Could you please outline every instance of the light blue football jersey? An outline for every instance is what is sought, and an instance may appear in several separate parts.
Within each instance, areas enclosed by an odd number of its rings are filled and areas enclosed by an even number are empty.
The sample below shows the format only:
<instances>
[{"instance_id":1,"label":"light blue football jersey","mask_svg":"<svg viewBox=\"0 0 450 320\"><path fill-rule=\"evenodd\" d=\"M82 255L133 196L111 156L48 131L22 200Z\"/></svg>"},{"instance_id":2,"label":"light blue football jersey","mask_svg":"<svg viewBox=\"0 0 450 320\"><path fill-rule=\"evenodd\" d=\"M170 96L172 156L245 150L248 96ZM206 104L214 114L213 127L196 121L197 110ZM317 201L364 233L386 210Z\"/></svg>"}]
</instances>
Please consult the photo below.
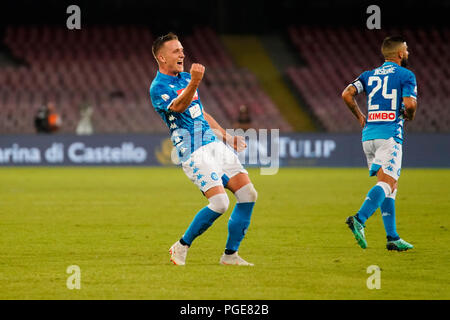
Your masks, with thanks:
<instances>
[{"instance_id":1,"label":"light blue football jersey","mask_svg":"<svg viewBox=\"0 0 450 320\"><path fill-rule=\"evenodd\" d=\"M171 111L169 107L172 101L179 96L189 83L191 79L191 75L186 72L182 72L175 76L167 75L157 71L157 74L150 87L150 95L153 106L170 130L171 139L178 152L181 161L187 160L192 152L204 145L217 140L217 139L203 115L203 107L198 94L198 89L195 94L189 107L182 113Z\"/></svg>"},{"instance_id":2,"label":"light blue football jersey","mask_svg":"<svg viewBox=\"0 0 450 320\"><path fill-rule=\"evenodd\" d=\"M365 91L367 98L367 102L368 112L366 120L366 124L362 132L362 141L377 139L388 139L392 137L399 143L403 143L403 127L404 123L403 114L404 107L402 101L403 97L413 97L417 99L417 86L415 76L413 72L393 62L386 62L378 68L363 73L355 80L352 83L359 93Z\"/></svg>"}]
</instances>

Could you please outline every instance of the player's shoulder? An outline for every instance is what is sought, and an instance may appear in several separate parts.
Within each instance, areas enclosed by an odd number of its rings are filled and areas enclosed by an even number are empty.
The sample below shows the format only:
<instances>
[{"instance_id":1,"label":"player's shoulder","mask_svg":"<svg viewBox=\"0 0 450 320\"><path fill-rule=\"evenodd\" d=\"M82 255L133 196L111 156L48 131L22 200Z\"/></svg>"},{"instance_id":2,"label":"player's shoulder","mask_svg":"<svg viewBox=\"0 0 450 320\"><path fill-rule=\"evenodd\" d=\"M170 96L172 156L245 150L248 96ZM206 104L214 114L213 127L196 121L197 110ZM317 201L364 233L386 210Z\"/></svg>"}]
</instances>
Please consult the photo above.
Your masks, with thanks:
<instances>
[{"instance_id":1,"label":"player's shoulder","mask_svg":"<svg viewBox=\"0 0 450 320\"><path fill-rule=\"evenodd\" d=\"M361 73L360 77L366 77L371 74L372 74L375 69L371 69L373 70L366 70Z\"/></svg>"},{"instance_id":2,"label":"player's shoulder","mask_svg":"<svg viewBox=\"0 0 450 320\"><path fill-rule=\"evenodd\" d=\"M367 79L371 74L371 70L366 70L362 72L354 82L356 82L358 80L362 81L363 83L367 81Z\"/></svg>"},{"instance_id":3,"label":"player's shoulder","mask_svg":"<svg viewBox=\"0 0 450 320\"><path fill-rule=\"evenodd\" d=\"M162 83L155 78L151 83L149 89L151 95L157 91L161 90L164 86Z\"/></svg>"},{"instance_id":4,"label":"player's shoulder","mask_svg":"<svg viewBox=\"0 0 450 320\"><path fill-rule=\"evenodd\" d=\"M415 77L415 75L413 71L404 67L401 66L400 65L398 69L401 74L406 77Z\"/></svg>"},{"instance_id":5,"label":"player's shoulder","mask_svg":"<svg viewBox=\"0 0 450 320\"><path fill-rule=\"evenodd\" d=\"M169 97L169 93L167 84L162 83L157 81L153 81L151 85L149 90L150 96L152 100L158 98L160 95L164 100L169 99L166 97Z\"/></svg>"},{"instance_id":6,"label":"player's shoulder","mask_svg":"<svg viewBox=\"0 0 450 320\"><path fill-rule=\"evenodd\" d=\"M150 93L155 92L162 90L164 90L167 86L168 88L169 82L163 77L162 77L160 73L157 73L157 74L151 83L150 88Z\"/></svg>"}]
</instances>

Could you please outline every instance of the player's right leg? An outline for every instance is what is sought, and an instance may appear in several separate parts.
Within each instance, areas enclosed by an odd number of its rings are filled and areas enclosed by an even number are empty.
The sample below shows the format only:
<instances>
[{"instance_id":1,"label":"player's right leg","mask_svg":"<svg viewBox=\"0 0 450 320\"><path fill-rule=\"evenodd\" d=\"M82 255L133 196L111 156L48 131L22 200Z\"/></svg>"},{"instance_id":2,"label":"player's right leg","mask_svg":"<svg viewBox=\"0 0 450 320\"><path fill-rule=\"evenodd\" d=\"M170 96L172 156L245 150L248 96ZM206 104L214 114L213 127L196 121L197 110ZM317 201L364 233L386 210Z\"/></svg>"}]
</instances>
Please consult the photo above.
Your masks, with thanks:
<instances>
[{"instance_id":1,"label":"player's right leg","mask_svg":"<svg viewBox=\"0 0 450 320\"><path fill-rule=\"evenodd\" d=\"M169 252L171 255L170 261L176 265L185 265L187 252L193 241L210 227L218 217L219 217L228 209L229 201L228 197L225 192L223 186L215 186L204 192L209 201L209 204L203 208L197 213L183 236L170 248Z\"/></svg>"},{"instance_id":2,"label":"player's right leg","mask_svg":"<svg viewBox=\"0 0 450 320\"><path fill-rule=\"evenodd\" d=\"M233 192L236 198L237 202L230 217L228 224L228 236L224 252L220 260L220 264L227 265L253 266L253 264L246 261L237 254L241 243L250 225L250 222L254 206L257 199L257 193L247 173L239 172L230 178L226 187ZM240 164L239 168L237 165L235 172L240 171L242 167Z\"/></svg>"},{"instance_id":3,"label":"player's right leg","mask_svg":"<svg viewBox=\"0 0 450 320\"><path fill-rule=\"evenodd\" d=\"M386 232L387 240L390 241L394 241L400 239L396 229L395 205L395 201L397 193L397 184L393 187L395 188L393 192L385 198L380 208L384 226Z\"/></svg>"},{"instance_id":4,"label":"player's right leg","mask_svg":"<svg viewBox=\"0 0 450 320\"><path fill-rule=\"evenodd\" d=\"M170 248L169 252L171 255L171 262L177 265L184 265L185 263L187 252L193 241L210 227L218 217L220 217L228 208L229 204L229 200L220 178L221 173L220 169L209 156L213 148L212 143L198 149L191 155L189 159L182 163L183 170L188 177L203 193L208 200L209 204L196 213L194 218L182 237Z\"/></svg>"}]
</instances>

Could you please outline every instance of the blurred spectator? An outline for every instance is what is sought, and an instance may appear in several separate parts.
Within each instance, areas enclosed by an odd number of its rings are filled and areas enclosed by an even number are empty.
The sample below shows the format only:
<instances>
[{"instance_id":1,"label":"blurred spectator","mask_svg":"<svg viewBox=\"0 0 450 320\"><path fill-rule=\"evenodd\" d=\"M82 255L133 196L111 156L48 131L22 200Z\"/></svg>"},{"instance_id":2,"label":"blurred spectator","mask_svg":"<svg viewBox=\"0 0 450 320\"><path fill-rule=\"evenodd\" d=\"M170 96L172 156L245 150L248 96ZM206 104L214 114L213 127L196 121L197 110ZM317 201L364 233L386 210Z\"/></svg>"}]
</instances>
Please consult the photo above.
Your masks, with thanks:
<instances>
[{"instance_id":1,"label":"blurred spectator","mask_svg":"<svg viewBox=\"0 0 450 320\"><path fill-rule=\"evenodd\" d=\"M248 108L244 105L242 105L240 106L239 115L237 121L234 125L234 129L241 129L246 130L252 127L252 122Z\"/></svg>"},{"instance_id":2,"label":"blurred spectator","mask_svg":"<svg viewBox=\"0 0 450 320\"><path fill-rule=\"evenodd\" d=\"M61 117L57 114L55 106L53 102L49 102L45 107L45 105L40 108L37 113L34 120L35 126L37 133L53 133L59 130L61 123Z\"/></svg>"},{"instance_id":3,"label":"blurred spectator","mask_svg":"<svg viewBox=\"0 0 450 320\"><path fill-rule=\"evenodd\" d=\"M80 120L78 124L76 129L76 133L79 135L89 135L93 134L93 127L92 123L91 118L93 112L93 108L87 103L80 105Z\"/></svg>"}]
</instances>

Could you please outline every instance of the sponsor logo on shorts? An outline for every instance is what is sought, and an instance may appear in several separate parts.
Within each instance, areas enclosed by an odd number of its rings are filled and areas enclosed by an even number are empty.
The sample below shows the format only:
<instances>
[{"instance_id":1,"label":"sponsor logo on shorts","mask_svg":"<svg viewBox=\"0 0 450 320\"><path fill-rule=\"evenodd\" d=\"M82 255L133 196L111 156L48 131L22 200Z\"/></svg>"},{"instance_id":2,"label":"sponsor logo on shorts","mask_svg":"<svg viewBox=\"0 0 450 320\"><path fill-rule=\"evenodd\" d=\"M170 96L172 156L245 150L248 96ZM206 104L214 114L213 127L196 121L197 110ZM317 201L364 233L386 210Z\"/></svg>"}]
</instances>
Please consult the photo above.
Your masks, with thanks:
<instances>
[{"instance_id":1,"label":"sponsor logo on shorts","mask_svg":"<svg viewBox=\"0 0 450 320\"><path fill-rule=\"evenodd\" d=\"M368 118L368 122L372 122L379 121L388 122L393 121L396 119L396 115L395 111L372 111L374 112L370 112Z\"/></svg>"}]
</instances>

